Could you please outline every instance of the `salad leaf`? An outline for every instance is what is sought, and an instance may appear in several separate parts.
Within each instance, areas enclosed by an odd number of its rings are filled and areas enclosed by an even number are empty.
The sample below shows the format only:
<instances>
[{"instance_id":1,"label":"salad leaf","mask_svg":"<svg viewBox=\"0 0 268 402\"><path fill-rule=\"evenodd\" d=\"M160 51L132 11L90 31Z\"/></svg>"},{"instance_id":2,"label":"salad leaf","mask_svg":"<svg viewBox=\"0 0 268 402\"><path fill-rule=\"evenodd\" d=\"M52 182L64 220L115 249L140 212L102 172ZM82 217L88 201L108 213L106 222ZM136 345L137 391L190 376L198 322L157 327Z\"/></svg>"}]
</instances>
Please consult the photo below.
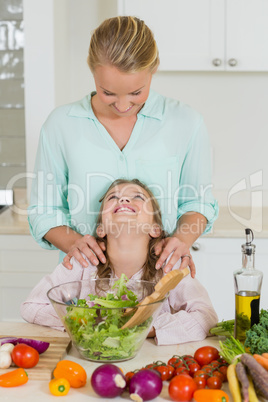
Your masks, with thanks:
<instances>
[{"instance_id":1,"label":"salad leaf","mask_svg":"<svg viewBox=\"0 0 268 402\"><path fill-rule=\"evenodd\" d=\"M125 308L130 307L135 307L138 303L136 294L127 288L127 284L128 278L123 273L119 280L115 282L112 288L113 293L108 293L104 296L93 295L93 294L88 295L90 302L88 302L84 299L78 299L76 305L71 305L67 307L67 313L64 319L66 328L72 339L82 355L86 358L92 360L110 361L117 360L124 360L134 356L146 337L150 325L152 321L152 316L141 324L132 328L120 329L131 317L135 313L135 308L131 315L125 315Z\"/></svg>"}]
</instances>

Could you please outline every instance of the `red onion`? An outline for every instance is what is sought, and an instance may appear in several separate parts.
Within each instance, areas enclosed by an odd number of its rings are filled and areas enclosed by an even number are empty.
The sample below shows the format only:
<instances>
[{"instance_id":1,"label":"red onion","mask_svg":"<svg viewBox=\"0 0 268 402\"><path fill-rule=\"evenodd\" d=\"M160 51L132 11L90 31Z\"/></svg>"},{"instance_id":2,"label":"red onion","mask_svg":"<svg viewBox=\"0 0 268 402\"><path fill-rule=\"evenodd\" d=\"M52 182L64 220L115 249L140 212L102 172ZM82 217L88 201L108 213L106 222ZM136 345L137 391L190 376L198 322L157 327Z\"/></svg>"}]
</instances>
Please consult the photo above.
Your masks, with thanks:
<instances>
[{"instance_id":1,"label":"red onion","mask_svg":"<svg viewBox=\"0 0 268 402\"><path fill-rule=\"evenodd\" d=\"M41 354L45 352L48 348L49 347L49 343L47 342L36 340L26 338L22 338L11 337L7 338L0 338L0 345L7 343L11 343L15 345L19 344L20 343L27 344L27 345L32 347L37 350L39 354Z\"/></svg>"},{"instance_id":2,"label":"red onion","mask_svg":"<svg viewBox=\"0 0 268 402\"><path fill-rule=\"evenodd\" d=\"M45 352L48 348L50 344L47 342L25 338L18 338L18 343L22 343L32 347L37 350L39 354L41 354Z\"/></svg>"},{"instance_id":3,"label":"red onion","mask_svg":"<svg viewBox=\"0 0 268 402\"><path fill-rule=\"evenodd\" d=\"M0 338L0 345L2 345L6 343L13 343L11 344L16 345L18 342L18 338L14 337L6 337L4 338Z\"/></svg>"},{"instance_id":4,"label":"red onion","mask_svg":"<svg viewBox=\"0 0 268 402\"><path fill-rule=\"evenodd\" d=\"M163 384L161 378L157 373L152 370L146 369L138 372L134 374L134 375L130 380L129 388L130 398L135 401L140 402L147 401L155 398L161 393Z\"/></svg>"},{"instance_id":5,"label":"red onion","mask_svg":"<svg viewBox=\"0 0 268 402\"><path fill-rule=\"evenodd\" d=\"M111 398L121 395L126 387L126 383L125 378L121 370L116 366L112 364L104 364L95 369L91 377L91 383L92 387L97 394L102 397Z\"/></svg>"}]
</instances>

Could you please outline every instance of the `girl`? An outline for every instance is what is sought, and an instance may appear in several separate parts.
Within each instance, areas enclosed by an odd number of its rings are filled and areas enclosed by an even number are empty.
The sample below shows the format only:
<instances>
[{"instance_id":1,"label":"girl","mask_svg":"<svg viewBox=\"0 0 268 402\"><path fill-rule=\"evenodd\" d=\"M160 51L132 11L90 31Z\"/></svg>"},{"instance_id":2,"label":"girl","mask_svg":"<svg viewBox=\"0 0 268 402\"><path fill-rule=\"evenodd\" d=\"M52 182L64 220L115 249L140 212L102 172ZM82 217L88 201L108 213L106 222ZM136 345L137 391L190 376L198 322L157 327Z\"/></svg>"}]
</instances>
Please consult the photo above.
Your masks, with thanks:
<instances>
[{"instance_id":1,"label":"girl","mask_svg":"<svg viewBox=\"0 0 268 402\"><path fill-rule=\"evenodd\" d=\"M149 185L160 204L164 229L171 235L158 244L155 251L159 258L155 262L155 269L162 267L168 256L174 252L164 269L167 273L181 258L181 268L189 266L194 277L195 267L190 255L190 247L201 234L210 230L218 214L218 206L211 192L210 147L208 135L202 116L188 106L177 100L167 98L151 90L151 82L160 62L156 43L152 32L144 22L135 17L124 16L106 19L92 34L88 55L88 64L95 80L95 90L79 101L59 107L52 112L42 127L35 167L36 177L33 181L29 215L30 231L37 242L44 248L61 250L61 260L66 268L72 269L72 256L85 267L90 263L97 266L100 261L105 263L104 246L95 240L95 219L99 211L98 200L110 183L121 176L128 179L137 178Z\"/></svg>"},{"instance_id":2,"label":"girl","mask_svg":"<svg viewBox=\"0 0 268 402\"><path fill-rule=\"evenodd\" d=\"M21 306L22 317L29 322L53 327L59 329L63 329L61 322L54 310L47 297L47 292L50 288L62 283L94 277L114 277L119 278L123 272L128 278L147 280L157 282L164 273L162 269L155 271L155 262L157 258L153 250L165 236L162 225L160 208L155 198L150 190L138 180L121 180L114 181L103 197L97 224L97 231L98 239L105 242L106 263L101 263L96 267L89 263L89 267L84 269L77 259L73 259L73 270L66 270L62 263L57 266L53 273L43 278L32 291L27 299ZM160 314L153 324L149 336L154 337L158 345L171 344L201 340L206 337L210 328L216 324L217 316L213 308L207 292L199 282L188 275L172 290L164 303ZM174 266L179 269L180 261Z\"/></svg>"}]
</instances>

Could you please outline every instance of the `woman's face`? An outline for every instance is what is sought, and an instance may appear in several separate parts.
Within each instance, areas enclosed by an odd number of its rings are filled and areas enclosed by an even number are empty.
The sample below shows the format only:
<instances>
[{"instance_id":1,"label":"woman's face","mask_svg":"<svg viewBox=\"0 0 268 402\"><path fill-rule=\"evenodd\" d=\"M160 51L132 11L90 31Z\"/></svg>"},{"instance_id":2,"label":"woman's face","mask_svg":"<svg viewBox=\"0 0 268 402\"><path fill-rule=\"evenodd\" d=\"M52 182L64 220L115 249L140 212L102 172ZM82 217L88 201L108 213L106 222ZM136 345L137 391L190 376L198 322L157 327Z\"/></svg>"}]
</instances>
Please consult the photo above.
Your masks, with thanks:
<instances>
[{"instance_id":1,"label":"woman's face","mask_svg":"<svg viewBox=\"0 0 268 402\"><path fill-rule=\"evenodd\" d=\"M102 223L105 234L113 233L120 233L121 226L127 224L130 232L135 228L136 233L151 234L152 230L155 230L154 226L154 212L151 200L149 195L143 188L138 185L128 183L124 184L121 184L113 188L108 192L103 201Z\"/></svg>"},{"instance_id":2,"label":"woman's face","mask_svg":"<svg viewBox=\"0 0 268 402\"><path fill-rule=\"evenodd\" d=\"M143 71L132 73L125 73L110 65L101 65L96 67L94 74L94 78L96 87L97 95L96 95L99 106L108 113L116 116L127 117L137 114L144 104L148 97L152 78L152 73L147 69Z\"/></svg>"}]
</instances>

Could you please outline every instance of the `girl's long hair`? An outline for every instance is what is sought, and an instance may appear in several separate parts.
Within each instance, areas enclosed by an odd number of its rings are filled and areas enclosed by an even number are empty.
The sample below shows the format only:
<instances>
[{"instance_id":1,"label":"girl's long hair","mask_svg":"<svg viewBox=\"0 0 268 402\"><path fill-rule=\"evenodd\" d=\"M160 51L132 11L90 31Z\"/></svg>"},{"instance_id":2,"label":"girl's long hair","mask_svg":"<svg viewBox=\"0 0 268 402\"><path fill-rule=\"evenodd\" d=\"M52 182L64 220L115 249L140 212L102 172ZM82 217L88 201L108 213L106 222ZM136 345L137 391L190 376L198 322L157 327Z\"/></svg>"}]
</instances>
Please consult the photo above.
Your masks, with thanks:
<instances>
[{"instance_id":1,"label":"girl's long hair","mask_svg":"<svg viewBox=\"0 0 268 402\"><path fill-rule=\"evenodd\" d=\"M159 226L160 230L160 235L156 238L150 238L148 248L147 258L145 262L143 267L142 280L157 282L163 275L163 271L161 267L158 271L155 268L156 262L159 257L155 253L155 246L163 239L168 236L163 229L161 213L159 204L151 191L148 187L137 179L129 180L119 179L114 181L108 189L105 194L100 200L102 202L99 214L97 220L97 227L102 224L102 214L104 202L103 201L109 191L116 186L123 184L134 184L139 186L145 190L149 194L150 200L152 204L154 215L154 223ZM104 251L106 261L104 264L100 262L98 266L98 272L97 274L99 278L111 277L114 273L109 258L106 251ZM101 238L97 236L97 242L104 242L107 250L107 238Z\"/></svg>"}]
</instances>

